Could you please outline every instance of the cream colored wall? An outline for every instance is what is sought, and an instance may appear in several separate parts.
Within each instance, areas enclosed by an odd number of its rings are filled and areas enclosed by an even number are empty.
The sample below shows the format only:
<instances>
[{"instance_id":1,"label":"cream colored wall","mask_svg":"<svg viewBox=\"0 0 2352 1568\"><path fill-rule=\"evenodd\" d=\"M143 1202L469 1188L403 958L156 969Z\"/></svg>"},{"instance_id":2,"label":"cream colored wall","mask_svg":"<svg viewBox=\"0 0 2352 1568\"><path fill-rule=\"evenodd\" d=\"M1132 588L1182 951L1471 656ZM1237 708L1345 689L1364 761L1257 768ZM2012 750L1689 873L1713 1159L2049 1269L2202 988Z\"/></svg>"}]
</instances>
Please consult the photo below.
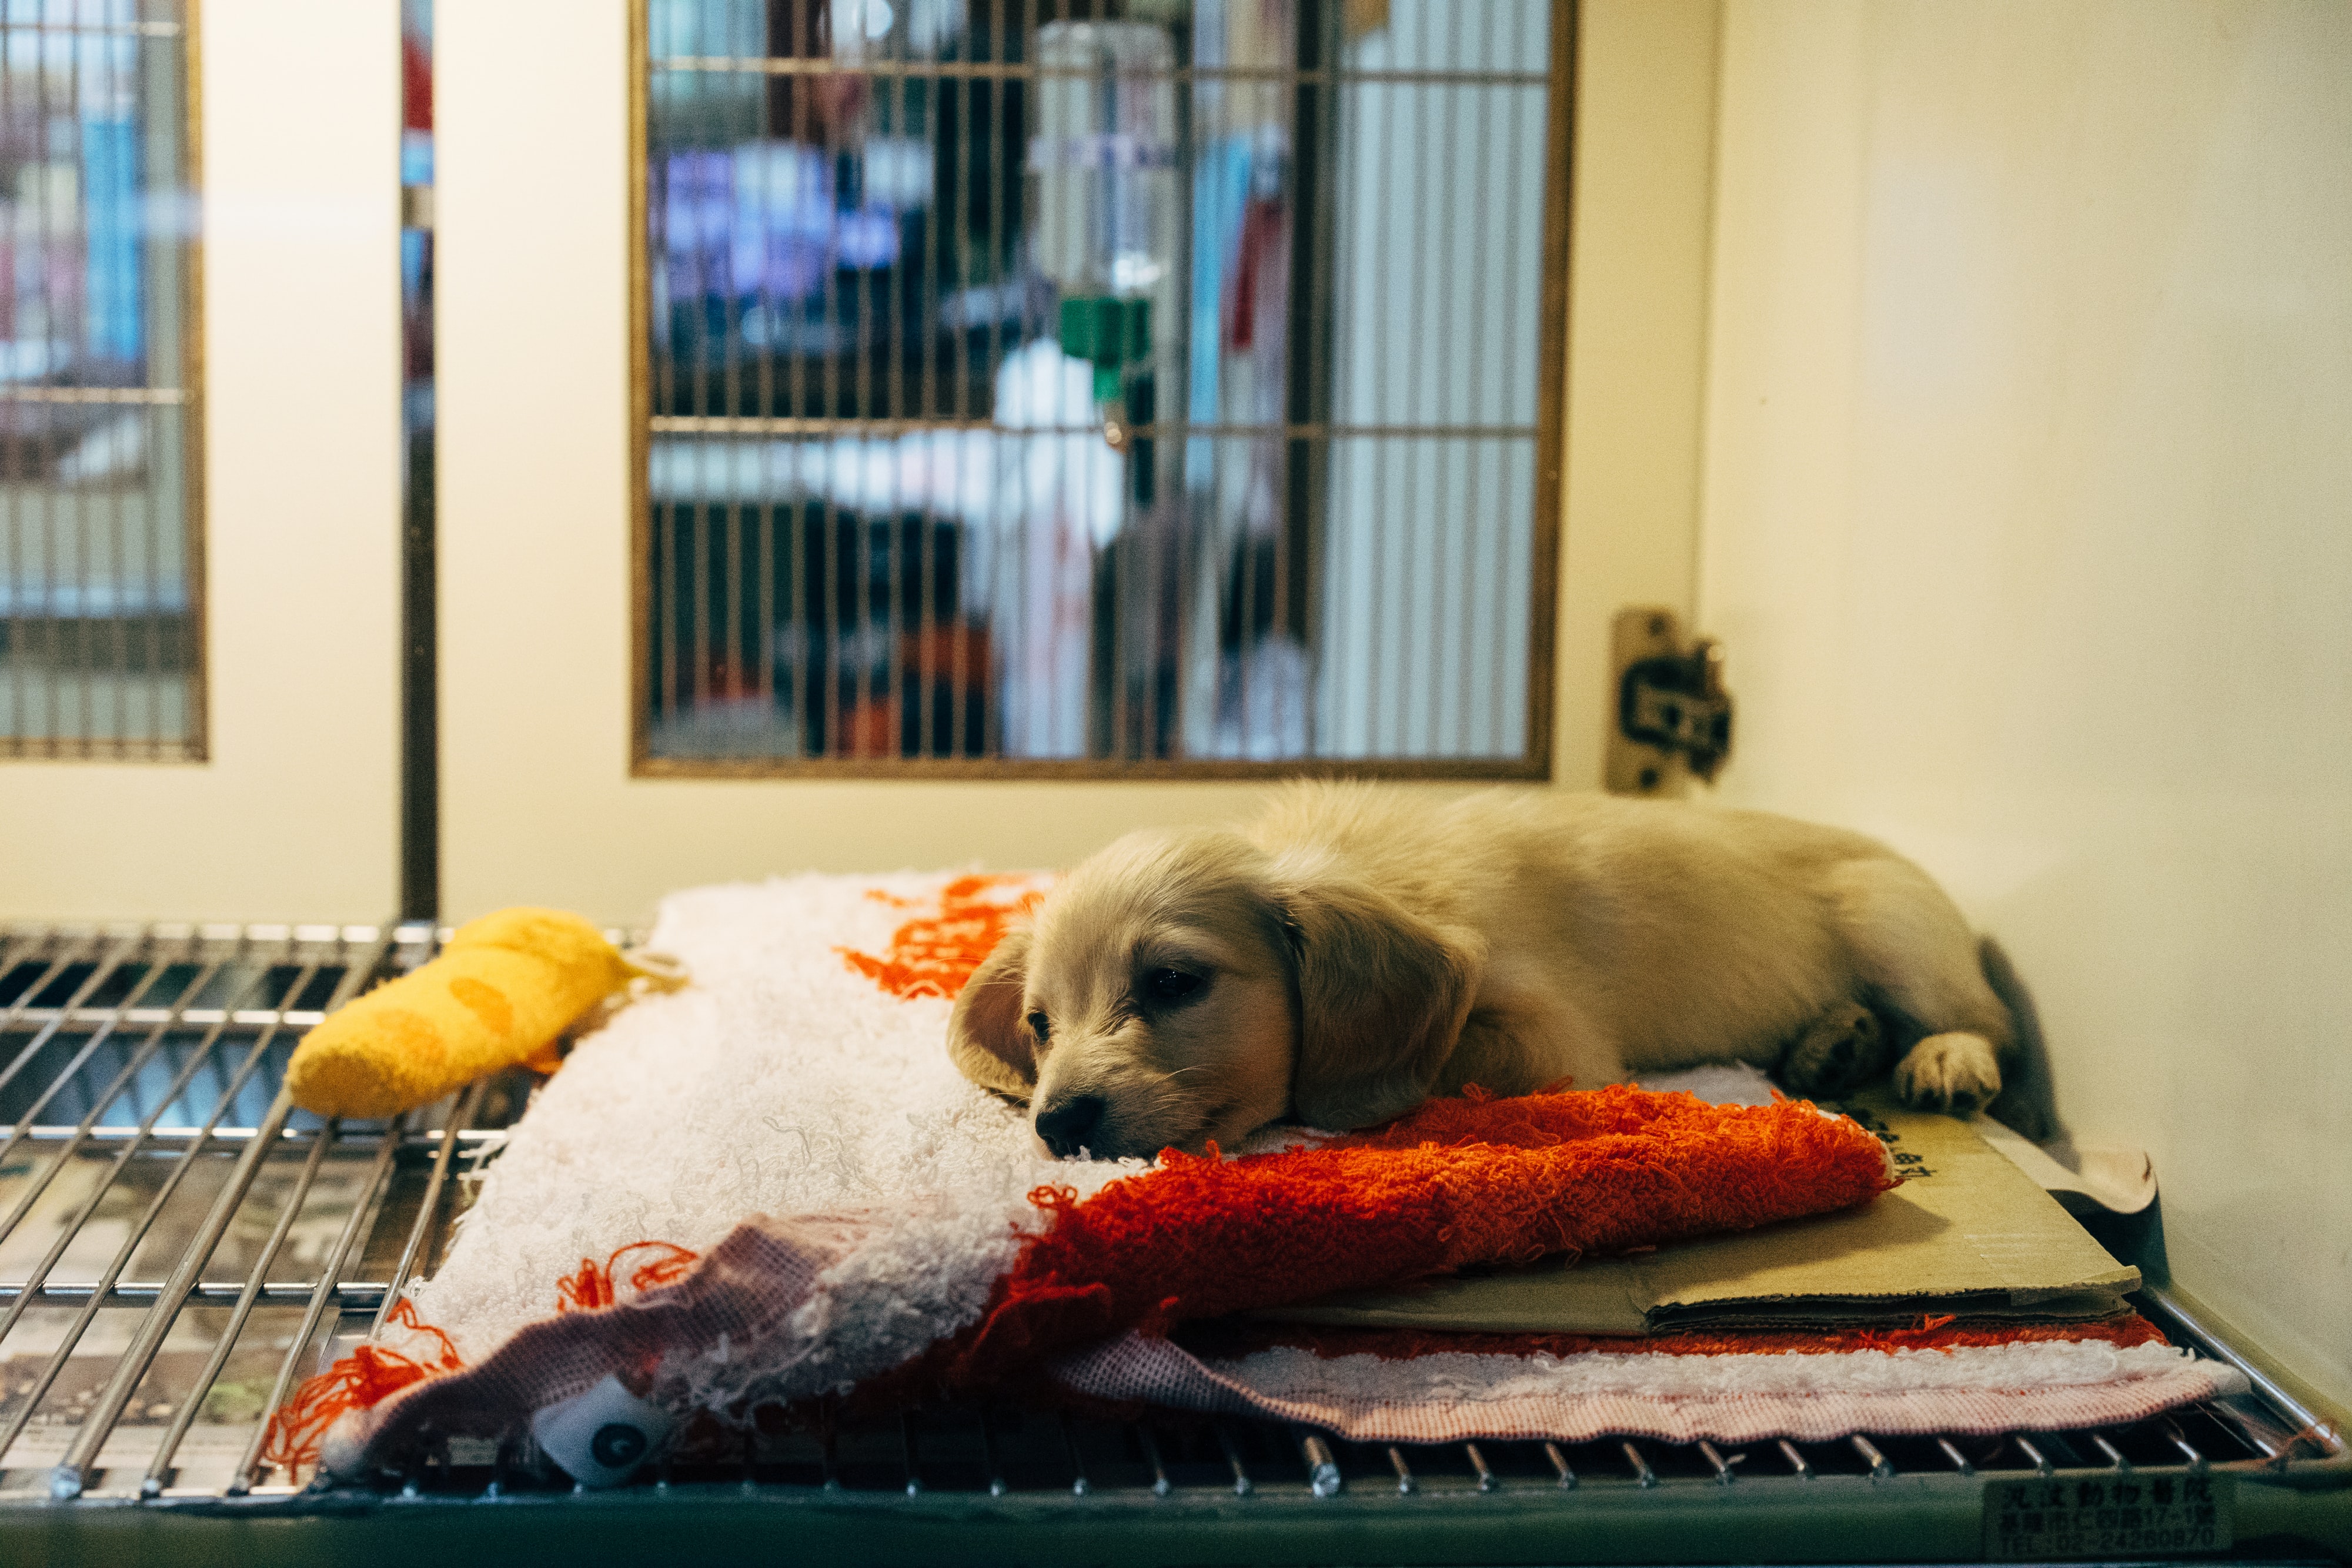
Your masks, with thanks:
<instances>
[{"instance_id":1,"label":"cream colored wall","mask_svg":"<svg viewBox=\"0 0 2352 1568\"><path fill-rule=\"evenodd\" d=\"M210 759L201 764L0 762L0 918L375 921L394 911L396 898L399 374L397 247L398 6L390 0L319 5L301 0L210 0L201 8L206 607Z\"/></svg>"},{"instance_id":2,"label":"cream colored wall","mask_svg":"<svg viewBox=\"0 0 2352 1568\"><path fill-rule=\"evenodd\" d=\"M2146 1145L2155 1154L2176 1280L2342 1406L2352 1402L2352 8L2332 4L2079 0L1935 5L1841 0L1732 0L1724 39L1701 600L1706 623L1727 637L1742 713L1727 798L1864 825L1922 858L2013 953L2045 1015L2062 1113L2078 1134Z\"/></svg>"},{"instance_id":3,"label":"cream colored wall","mask_svg":"<svg viewBox=\"0 0 2352 1568\"><path fill-rule=\"evenodd\" d=\"M621 0L503 0L444 7L437 22L439 465L445 911L458 917L519 900L566 905L615 920L641 919L666 889L791 870L1064 863L1134 824L1215 820L1244 811L1259 792L1248 784L793 782L630 779L627 770L627 526L625 31ZM1585 786L1599 780L1609 613L1628 599L1687 603L1691 584L1717 5L1710 0L1595 0L1582 8L1570 397L1556 777Z\"/></svg>"}]
</instances>

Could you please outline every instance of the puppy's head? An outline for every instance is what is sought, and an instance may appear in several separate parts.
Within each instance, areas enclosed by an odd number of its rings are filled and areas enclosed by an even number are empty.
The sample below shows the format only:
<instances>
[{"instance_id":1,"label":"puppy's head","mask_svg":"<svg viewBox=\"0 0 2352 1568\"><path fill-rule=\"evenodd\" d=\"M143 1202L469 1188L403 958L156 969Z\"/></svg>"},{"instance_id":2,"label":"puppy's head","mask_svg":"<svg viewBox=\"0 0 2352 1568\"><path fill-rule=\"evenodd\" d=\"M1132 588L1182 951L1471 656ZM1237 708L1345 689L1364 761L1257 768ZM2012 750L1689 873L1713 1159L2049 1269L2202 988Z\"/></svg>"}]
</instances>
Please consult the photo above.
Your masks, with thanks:
<instances>
[{"instance_id":1,"label":"puppy's head","mask_svg":"<svg viewBox=\"0 0 2352 1568\"><path fill-rule=\"evenodd\" d=\"M952 1058L973 1082L1030 1102L1034 1132L1055 1154L1149 1157L1168 1145L1196 1152L1211 1140L1231 1141L1286 1114L1330 1129L1367 1125L1397 1115L1426 1095L1466 1013L1478 956L1465 933L1435 929L1362 884L1331 873L1315 856L1270 856L1233 833L1130 834L1080 865L1049 895L1030 929L1008 936L960 995L949 1031Z\"/></svg>"}]
</instances>

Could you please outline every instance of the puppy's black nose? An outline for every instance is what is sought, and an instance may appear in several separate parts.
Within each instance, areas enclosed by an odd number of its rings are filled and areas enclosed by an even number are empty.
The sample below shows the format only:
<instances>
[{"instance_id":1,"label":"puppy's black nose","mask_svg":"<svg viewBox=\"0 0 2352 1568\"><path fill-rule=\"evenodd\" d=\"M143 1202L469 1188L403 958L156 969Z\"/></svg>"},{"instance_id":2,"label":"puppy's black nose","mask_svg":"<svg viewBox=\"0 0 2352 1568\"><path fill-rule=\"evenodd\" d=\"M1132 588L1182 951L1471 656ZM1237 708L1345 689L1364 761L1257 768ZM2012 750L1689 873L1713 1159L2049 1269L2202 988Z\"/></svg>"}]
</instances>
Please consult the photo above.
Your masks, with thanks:
<instances>
[{"instance_id":1,"label":"puppy's black nose","mask_svg":"<svg viewBox=\"0 0 2352 1568\"><path fill-rule=\"evenodd\" d=\"M1092 1145L1106 1109L1106 1102L1098 1096L1082 1095L1065 1100L1040 1111L1035 1117L1035 1131L1057 1157L1067 1157Z\"/></svg>"}]
</instances>

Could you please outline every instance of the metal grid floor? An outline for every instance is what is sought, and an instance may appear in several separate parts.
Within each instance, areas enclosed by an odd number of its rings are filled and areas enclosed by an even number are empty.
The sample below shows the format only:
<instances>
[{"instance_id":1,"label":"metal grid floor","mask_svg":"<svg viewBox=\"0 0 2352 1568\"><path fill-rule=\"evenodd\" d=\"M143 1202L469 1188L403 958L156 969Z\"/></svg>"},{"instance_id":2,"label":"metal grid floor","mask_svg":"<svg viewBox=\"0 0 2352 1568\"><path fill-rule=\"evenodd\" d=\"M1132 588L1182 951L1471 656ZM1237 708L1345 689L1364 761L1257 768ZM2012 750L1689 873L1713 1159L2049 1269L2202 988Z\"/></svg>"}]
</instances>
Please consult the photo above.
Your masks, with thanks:
<instances>
[{"instance_id":1,"label":"metal grid floor","mask_svg":"<svg viewBox=\"0 0 2352 1568\"><path fill-rule=\"evenodd\" d=\"M525 1106L530 1079L495 1079L391 1123L323 1121L290 1108L278 1087L287 1056L304 1030L365 984L423 962L437 937L432 928L250 925L18 928L0 936L0 1508L64 1502L315 1514L372 1502L557 1499L572 1486L529 1445L452 1441L373 1489L327 1489L260 1459L265 1417L295 1385L369 1330L408 1280L435 1267L452 1222L470 1200L476 1156ZM2249 1472L2298 1486L2347 1484L2352 1466L2340 1437L2158 1290L2139 1303L2175 1340L2248 1370L2255 1392L2129 1426L2084 1432L1747 1444L1486 1442L1436 1446L1353 1444L1270 1423L1172 1416L1106 1423L1011 1407L919 1408L818 1435L759 1432L650 1469L629 1490L646 1497L802 1500L904 1513L955 1498L1065 1504L1098 1521L1106 1503L1153 1508L1185 1499L1445 1508L1499 1494L1573 1511L1614 1497L1782 1494L1842 1508L1831 1481L1969 1480L2088 1470L2129 1474Z\"/></svg>"}]
</instances>

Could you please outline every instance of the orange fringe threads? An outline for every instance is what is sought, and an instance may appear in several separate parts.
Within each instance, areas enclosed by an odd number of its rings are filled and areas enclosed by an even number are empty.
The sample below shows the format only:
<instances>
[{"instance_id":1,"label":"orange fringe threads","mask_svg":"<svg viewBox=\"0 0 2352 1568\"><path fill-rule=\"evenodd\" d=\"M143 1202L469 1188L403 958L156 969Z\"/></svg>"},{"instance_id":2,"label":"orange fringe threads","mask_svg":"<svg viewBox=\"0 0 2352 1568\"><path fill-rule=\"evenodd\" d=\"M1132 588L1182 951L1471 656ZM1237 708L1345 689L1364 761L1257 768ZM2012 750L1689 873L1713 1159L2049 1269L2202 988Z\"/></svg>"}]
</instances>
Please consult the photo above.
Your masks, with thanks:
<instances>
[{"instance_id":1,"label":"orange fringe threads","mask_svg":"<svg viewBox=\"0 0 2352 1568\"><path fill-rule=\"evenodd\" d=\"M558 1280L556 1312L588 1311L612 1306L618 1299L614 1281L623 1257L635 1250L650 1249L660 1255L635 1267L626 1277L632 1291L642 1291L681 1280L698 1259L698 1254L672 1243L640 1239L615 1249L602 1265L591 1259L583 1259L579 1270Z\"/></svg>"},{"instance_id":2,"label":"orange fringe threads","mask_svg":"<svg viewBox=\"0 0 2352 1568\"><path fill-rule=\"evenodd\" d=\"M464 1367L446 1333L418 1320L412 1301L404 1298L396 1302L386 1322L429 1339L436 1348L423 1363L374 1343L359 1344L352 1355L337 1360L328 1371L305 1381L269 1420L259 1458L290 1471L317 1463L326 1432L347 1411L370 1407L412 1384Z\"/></svg>"},{"instance_id":3,"label":"orange fringe threads","mask_svg":"<svg viewBox=\"0 0 2352 1568\"><path fill-rule=\"evenodd\" d=\"M974 874L956 879L941 890L939 914L910 919L894 933L886 954L877 956L845 947L835 948L852 968L874 980L884 991L900 998L954 998L1014 922L1028 915L1043 900L1043 892L1031 890L1008 902L988 896L1006 887L1025 885L1027 879L1019 876ZM868 895L879 902L904 906L905 901L879 891Z\"/></svg>"}]
</instances>

